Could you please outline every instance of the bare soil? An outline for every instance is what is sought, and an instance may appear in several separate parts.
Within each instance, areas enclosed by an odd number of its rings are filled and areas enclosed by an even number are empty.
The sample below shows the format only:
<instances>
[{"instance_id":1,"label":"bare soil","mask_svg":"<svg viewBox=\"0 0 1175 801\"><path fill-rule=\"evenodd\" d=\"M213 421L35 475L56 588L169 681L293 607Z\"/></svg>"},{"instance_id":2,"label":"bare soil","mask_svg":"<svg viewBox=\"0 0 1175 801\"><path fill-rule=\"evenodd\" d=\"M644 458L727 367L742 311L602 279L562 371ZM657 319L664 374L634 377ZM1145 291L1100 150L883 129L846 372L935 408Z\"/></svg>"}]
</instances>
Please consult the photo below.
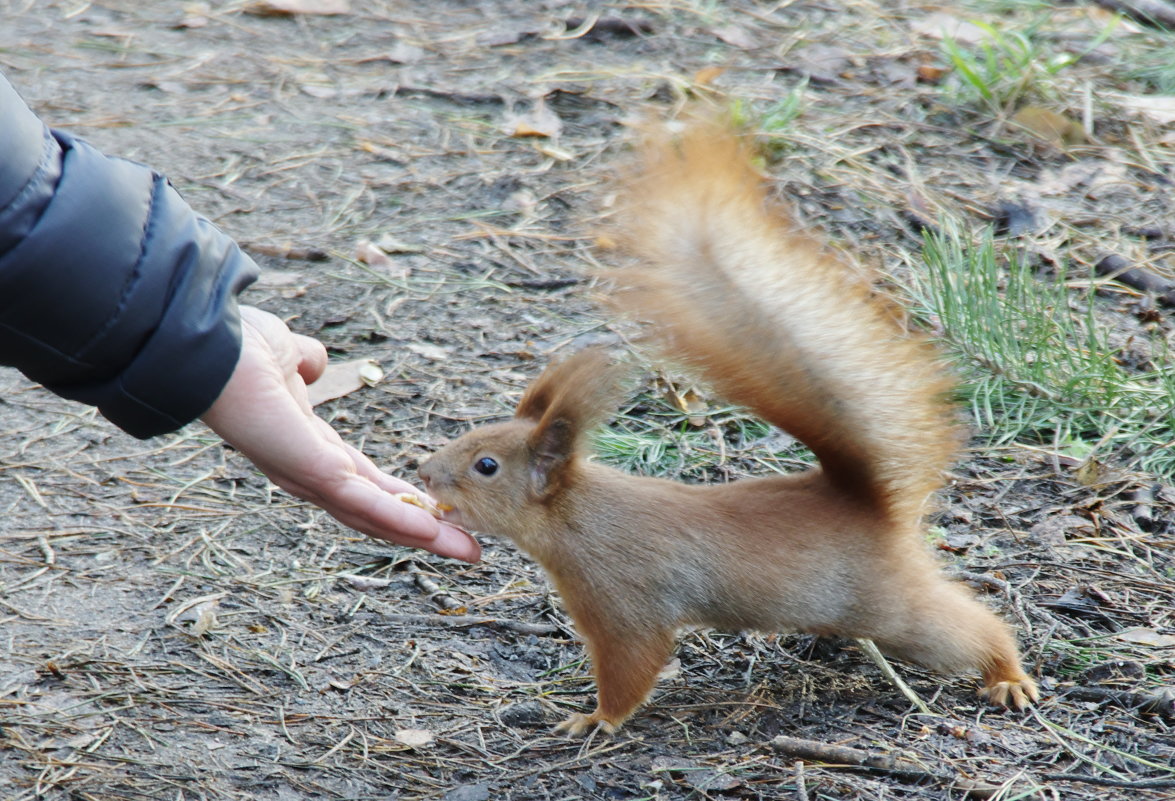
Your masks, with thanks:
<instances>
[{"instance_id":1,"label":"bare soil","mask_svg":"<svg viewBox=\"0 0 1175 801\"><path fill-rule=\"evenodd\" d=\"M380 799L1171 798L1175 791L1173 490L1153 477L1110 465L1094 481L1045 449L1011 448L965 461L942 500L943 558L1016 626L1045 699L1026 715L992 711L976 701L974 676L936 677L905 664L897 668L936 713L920 715L853 644L778 635L690 632L650 703L616 736L574 741L552 734L553 723L594 701L581 646L543 575L507 543L486 538L484 561L471 566L361 538L277 490L199 425L146 443L129 439L87 409L57 399L9 370L0 386L0 799ZM931 68L944 65L937 40L917 28L932 12L967 17L977 11L906 4L704 2L613 4L353 0L341 15L260 16L235 3L0 0L0 67L46 121L165 172L190 202L248 248L265 270L246 300L282 315L294 329L323 339L337 359L376 359L386 380L320 408L324 416L389 470L409 475L433 447L477 423L501 417L548 358L578 338L608 336L609 321L591 302L592 226L607 207L607 182L632 118L670 112L692 94L739 99L759 113L807 80L804 111L769 165L781 194L841 247L900 276L919 248L918 225L941 208L979 224L1026 197L1058 221L1045 246L1083 275L1107 252L1171 273L1171 129L1112 105L1112 93L1142 91L1118 68L1133 40L1113 37L1074 68L1070 113L1096 112L1098 139L1076 154L946 101ZM1100 28L1084 5L1047 11L1047 39L1058 52L1081 52ZM1106 302L1126 333L1145 323L1171 335L1168 312L1140 293L1116 292ZM778 734L906 761L859 766L790 752ZM1078 182L1042 197L1041 181L1089 159L1117 165L1113 186ZM389 259L365 265L354 258L360 240L382 243ZM985 19L1017 24L1019 10L985 5ZM524 125L555 136L522 136Z\"/></svg>"}]
</instances>

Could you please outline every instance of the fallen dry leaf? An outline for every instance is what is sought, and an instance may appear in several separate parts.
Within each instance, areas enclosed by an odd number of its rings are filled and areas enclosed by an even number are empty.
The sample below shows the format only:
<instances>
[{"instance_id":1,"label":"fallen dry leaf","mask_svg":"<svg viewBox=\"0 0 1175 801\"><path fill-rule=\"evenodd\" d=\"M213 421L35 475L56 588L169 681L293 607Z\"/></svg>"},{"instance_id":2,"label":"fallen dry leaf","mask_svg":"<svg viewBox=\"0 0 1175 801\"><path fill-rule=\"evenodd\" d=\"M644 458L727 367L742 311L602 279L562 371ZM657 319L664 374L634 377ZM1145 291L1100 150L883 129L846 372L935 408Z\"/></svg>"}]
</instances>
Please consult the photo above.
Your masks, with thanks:
<instances>
[{"instance_id":1,"label":"fallen dry leaf","mask_svg":"<svg viewBox=\"0 0 1175 801\"><path fill-rule=\"evenodd\" d=\"M706 67L699 70L693 75L693 82L700 86L708 86L718 77L726 71L726 67L714 65Z\"/></svg>"},{"instance_id":2,"label":"fallen dry leaf","mask_svg":"<svg viewBox=\"0 0 1175 801\"><path fill-rule=\"evenodd\" d=\"M1138 627L1119 632L1115 635L1117 639L1132 643L1162 648L1175 647L1175 635L1169 634L1163 634L1152 628Z\"/></svg>"},{"instance_id":3,"label":"fallen dry leaf","mask_svg":"<svg viewBox=\"0 0 1175 801\"><path fill-rule=\"evenodd\" d=\"M1022 108L1013 116L1012 121L1033 135L1057 147L1086 143L1087 138L1084 126L1064 115L1045 108L1030 105Z\"/></svg>"},{"instance_id":4,"label":"fallen dry leaf","mask_svg":"<svg viewBox=\"0 0 1175 801\"><path fill-rule=\"evenodd\" d=\"M988 38L988 33L978 26L947 12L935 12L919 19L910 27L913 33L937 40L950 39L960 44L969 45L976 44Z\"/></svg>"},{"instance_id":5,"label":"fallen dry leaf","mask_svg":"<svg viewBox=\"0 0 1175 801\"><path fill-rule=\"evenodd\" d=\"M551 144L540 142L535 145L536 150L542 154L554 160L562 162L570 161L574 159L576 155L571 151Z\"/></svg>"},{"instance_id":6,"label":"fallen dry leaf","mask_svg":"<svg viewBox=\"0 0 1175 801\"><path fill-rule=\"evenodd\" d=\"M1123 107L1136 112L1156 123L1162 125L1175 123L1175 95L1119 95L1118 100Z\"/></svg>"},{"instance_id":7,"label":"fallen dry leaf","mask_svg":"<svg viewBox=\"0 0 1175 801\"><path fill-rule=\"evenodd\" d=\"M361 591L369 591L379 589L383 589L393 584L391 580L362 575L350 574L340 574L338 577L351 586Z\"/></svg>"},{"instance_id":8,"label":"fallen dry leaf","mask_svg":"<svg viewBox=\"0 0 1175 801\"><path fill-rule=\"evenodd\" d=\"M395 732L394 737L397 741L404 745L415 748L424 746L433 742L434 736L430 731L417 729L402 729Z\"/></svg>"},{"instance_id":9,"label":"fallen dry leaf","mask_svg":"<svg viewBox=\"0 0 1175 801\"><path fill-rule=\"evenodd\" d=\"M349 0L255 0L242 8L245 13L257 16L338 15L351 13Z\"/></svg>"},{"instance_id":10,"label":"fallen dry leaf","mask_svg":"<svg viewBox=\"0 0 1175 801\"><path fill-rule=\"evenodd\" d=\"M923 64L917 67L916 73L917 79L924 83L936 84L946 75L948 71L945 67L929 64Z\"/></svg>"},{"instance_id":11,"label":"fallen dry leaf","mask_svg":"<svg viewBox=\"0 0 1175 801\"><path fill-rule=\"evenodd\" d=\"M360 262L376 269L384 273L389 277L397 279L407 278L411 270L406 263L398 263L390 257L383 247L367 240L360 240L356 245L356 259Z\"/></svg>"},{"instance_id":12,"label":"fallen dry leaf","mask_svg":"<svg viewBox=\"0 0 1175 801\"><path fill-rule=\"evenodd\" d=\"M557 138L562 131L563 122L556 113L551 110L543 100L539 99L528 113L512 116L508 119L504 129L506 134L515 137L530 137Z\"/></svg>"},{"instance_id":13,"label":"fallen dry leaf","mask_svg":"<svg viewBox=\"0 0 1175 801\"><path fill-rule=\"evenodd\" d=\"M262 270L253 287L270 289L294 286L307 283L307 276L303 273L295 271L282 271Z\"/></svg>"},{"instance_id":14,"label":"fallen dry leaf","mask_svg":"<svg viewBox=\"0 0 1175 801\"><path fill-rule=\"evenodd\" d=\"M669 385L666 390L666 400L685 415L690 425L694 427L703 427L706 423L708 412L708 406L702 395L692 388L681 390L674 386Z\"/></svg>"},{"instance_id":15,"label":"fallen dry leaf","mask_svg":"<svg viewBox=\"0 0 1175 801\"><path fill-rule=\"evenodd\" d=\"M380 268L391 268L392 262L388 255L378 246L368 240L360 240L356 245L356 259L361 263Z\"/></svg>"},{"instance_id":16,"label":"fallen dry leaf","mask_svg":"<svg viewBox=\"0 0 1175 801\"><path fill-rule=\"evenodd\" d=\"M1084 196L1093 199L1109 194L1133 190L1135 186L1125 165L1116 162L1099 159L1087 159L1067 164L1059 170L1044 169L1036 183L1036 191L1043 196L1063 195L1077 189L1081 189Z\"/></svg>"},{"instance_id":17,"label":"fallen dry leaf","mask_svg":"<svg viewBox=\"0 0 1175 801\"><path fill-rule=\"evenodd\" d=\"M426 250L425 246L418 244L403 241L390 234L383 234L375 244L380 250L387 254L398 253L420 253Z\"/></svg>"},{"instance_id":18,"label":"fallen dry leaf","mask_svg":"<svg viewBox=\"0 0 1175 801\"><path fill-rule=\"evenodd\" d=\"M311 83L303 83L299 85L299 89L308 96L318 99L331 99L337 97L339 93L334 87Z\"/></svg>"},{"instance_id":19,"label":"fallen dry leaf","mask_svg":"<svg viewBox=\"0 0 1175 801\"><path fill-rule=\"evenodd\" d=\"M219 592L190 599L181 603L168 614L165 619L166 623L177 628L184 629L180 624L185 621L192 621L192 626L186 630L195 636L201 636L212 628L216 622L216 613L220 600L228 595L228 592Z\"/></svg>"},{"instance_id":20,"label":"fallen dry leaf","mask_svg":"<svg viewBox=\"0 0 1175 801\"><path fill-rule=\"evenodd\" d=\"M748 31L741 27L736 25L726 25L713 30L713 34L719 39L725 43L743 49L754 49L759 46L757 41Z\"/></svg>"},{"instance_id":21,"label":"fallen dry leaf","mask_svg":"<svg viewBox=\"0 0 1175 801\"><path fill-rule=\"evenodd\" d=\"M251 252L283 259L313 261L328 261L331 257L329 252L321 248L309 246L296 246L289 243L271 244L243 241L239 243L242 248Z\"/></svg>"},{"instance_id":22,"label":"fallen dry leaf","mask_svg":"<svg viewBox=\"0 0 1175 801\"><path fill-rule=\"evenodd\" d=\"M429 360L434 361L444 361L448 359L451 351L447 348L434 344L423 342L409 342L406 346L408 349Z\"/></svg>"},{"instance_id":23,"label":"fallen dry leaf","mask_svg":"<svg viewBox=\"0 0 1175 801\"><path fill-rule=\"evenodd\" d=\"M790 62L784 65L781 69L797 72L817 83L831 84L840 82L841 76L853 66L849 51L842 47L826 45L810 45L788 55Z\"/></svg>"},{"instance_id":24,"label":"fallen dry leaf","mask_svg":"<svg viewBox=\"0 0 1175 801\"><path fill-rule=\"evenodd\" d=\"M334 362L329 364L317 381L307 386L311 406L316 406L327 401L342 397L367 386L372 386L382 380L384 373L378 363L370 359L360 359L343 362Z\"/></svg>"},{"instance_id":25,"label":"fallen dry leaf","mask_svg":"<svg viewBox=\"0 0 1175 801\"><path fill-rule=\"evenodd\" d=\"M412 492L401 492L394 495L395 498L401 502L410 504L430 513L433 516L439 518L443 512L452 511L453 507L445 504L436 504L431 499Z\"/></svg>"}]
</instances>

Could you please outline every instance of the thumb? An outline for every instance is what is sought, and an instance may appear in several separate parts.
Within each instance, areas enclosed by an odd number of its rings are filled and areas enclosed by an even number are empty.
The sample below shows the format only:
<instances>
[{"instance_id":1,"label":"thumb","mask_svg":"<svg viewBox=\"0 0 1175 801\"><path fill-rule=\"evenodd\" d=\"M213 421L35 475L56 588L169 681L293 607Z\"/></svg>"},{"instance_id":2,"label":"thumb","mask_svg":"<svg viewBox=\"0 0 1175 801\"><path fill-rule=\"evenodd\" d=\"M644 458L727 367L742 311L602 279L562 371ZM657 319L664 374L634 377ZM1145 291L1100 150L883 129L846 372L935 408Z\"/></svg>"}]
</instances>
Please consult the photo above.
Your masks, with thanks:
<instances>
[{"instance_id":1,"label":"thumb","mask_svg":"<svg viewBox=\"0 0 1175 801\"><path fill-rule=\"evenodd\" d=\"M326 367L328 360L327 351L321 342L310 337L298 334L295 338L295 343L300 356L297 370L302 379L308 384L312 383L320 378Z\"/></svg>"}]
</instances>

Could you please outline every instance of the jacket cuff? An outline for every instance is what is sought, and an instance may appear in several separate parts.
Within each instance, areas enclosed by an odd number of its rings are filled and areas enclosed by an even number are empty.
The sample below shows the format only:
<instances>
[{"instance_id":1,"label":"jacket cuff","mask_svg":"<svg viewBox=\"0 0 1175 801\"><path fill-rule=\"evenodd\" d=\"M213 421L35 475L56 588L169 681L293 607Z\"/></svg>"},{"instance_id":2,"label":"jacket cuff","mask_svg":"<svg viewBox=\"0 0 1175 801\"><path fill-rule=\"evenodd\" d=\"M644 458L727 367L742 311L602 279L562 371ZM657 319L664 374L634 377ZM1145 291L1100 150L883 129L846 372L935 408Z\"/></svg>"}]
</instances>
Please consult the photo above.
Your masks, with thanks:
<instances>
[{"instance_id":1,"label":"jacket cuff","mask_svg":"<svg viewBox=\"0 0 1175 801\"><path fill-rule=\"evenodd\" d=\"M233 372L240 352L240 327L236 295L257 277L257 267L227 236L193 212L166 180L141 165L105 156L82 141L54 131L60 150L49 155L59 160L59 179L40 182L35 195L43 208L19 242L0 255L0 362L14 366L59 395L97 406L103 415L135 437L145 438L182 427L210 408Z\"/></svg>"}]
</instances>

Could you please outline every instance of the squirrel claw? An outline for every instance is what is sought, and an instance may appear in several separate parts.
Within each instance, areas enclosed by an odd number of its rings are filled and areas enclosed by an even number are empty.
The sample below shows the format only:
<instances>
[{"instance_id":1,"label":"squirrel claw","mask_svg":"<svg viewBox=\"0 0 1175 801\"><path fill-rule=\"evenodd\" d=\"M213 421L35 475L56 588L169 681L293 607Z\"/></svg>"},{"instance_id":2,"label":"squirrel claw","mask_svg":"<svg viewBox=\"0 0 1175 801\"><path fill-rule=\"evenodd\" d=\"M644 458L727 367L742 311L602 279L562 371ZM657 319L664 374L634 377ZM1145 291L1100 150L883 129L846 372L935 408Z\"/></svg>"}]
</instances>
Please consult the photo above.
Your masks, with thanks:
<instances>
[{"instance_id":1,"label":"squirrel claw","mask_svg":"<svg viewBox=\"0 0 1175 801\"><path fill-rule=\"evenodd\" d=\"M1019 711L1027 708L1030 704L1039 700L1039 692L1035 683L1032 679L1025 675L1015 679L996 682L989 685L980 691L979 695L993 705L1013 708Z\"/></svg>"},{"instance_id":2,"label":"squirrel claw","mask_svg":"<svg viewBox=\"0 0 1175 801\"><path fill-rule=\"evenodd\" d=\"M596 728L609 735L614 734L617 729L613 724L599 717L597 713L587 715L578 713L570 716L555 727L556 731L574 737L580 736Z\"/></svg>"}]
</instances>

